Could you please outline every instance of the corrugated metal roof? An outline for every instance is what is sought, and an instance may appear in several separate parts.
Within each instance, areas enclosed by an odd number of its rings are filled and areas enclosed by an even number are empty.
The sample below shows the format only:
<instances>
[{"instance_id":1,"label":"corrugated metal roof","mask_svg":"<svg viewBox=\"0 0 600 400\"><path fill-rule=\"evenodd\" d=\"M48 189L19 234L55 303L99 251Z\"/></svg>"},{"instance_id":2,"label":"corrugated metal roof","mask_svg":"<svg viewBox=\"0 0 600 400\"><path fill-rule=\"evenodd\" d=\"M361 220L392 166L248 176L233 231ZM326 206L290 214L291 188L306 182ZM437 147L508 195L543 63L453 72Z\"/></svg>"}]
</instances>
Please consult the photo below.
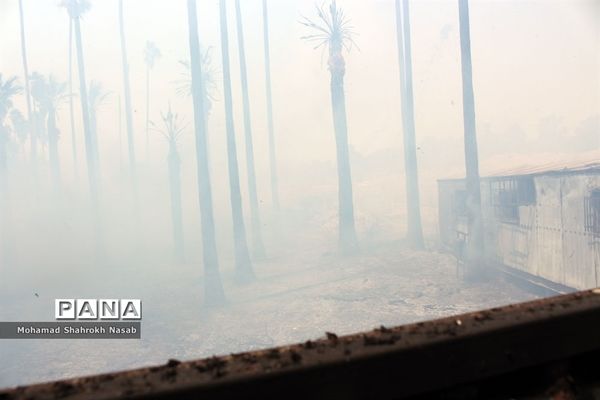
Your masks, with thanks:
<instances>
[{"instance_id":1,"label":"corrugated metal roof","mask_svg":"<svg viewBox=\"0 0 600 400\"><path fill-rule=\"evenodd\" d=\"M600 169L600 158L584 161L579 160L561 161L554 161L538 165L523 165L518 167L501 170L495 172L487 175L487 176L491 177L506 176L527 175L560 172L572 172L597 169Z\"/></svg>"},{"instance_id":2,"label":"corrugated metal roof","mask_svg":"<svg viewBox=\"0 0 600 400\"><path fill-rule=\"evenodd\" d=\"M600 149L597 150L578 154L552 154L518 155L514 154L496 158L482 162L480 168L480 175L482 178L491 177L515 176L524 175L538 175L554 173L566 172L591 171L600 170ZM447 180L464 179L464 175L453 174L439 180Z\"/></svg>"}]
</instances>

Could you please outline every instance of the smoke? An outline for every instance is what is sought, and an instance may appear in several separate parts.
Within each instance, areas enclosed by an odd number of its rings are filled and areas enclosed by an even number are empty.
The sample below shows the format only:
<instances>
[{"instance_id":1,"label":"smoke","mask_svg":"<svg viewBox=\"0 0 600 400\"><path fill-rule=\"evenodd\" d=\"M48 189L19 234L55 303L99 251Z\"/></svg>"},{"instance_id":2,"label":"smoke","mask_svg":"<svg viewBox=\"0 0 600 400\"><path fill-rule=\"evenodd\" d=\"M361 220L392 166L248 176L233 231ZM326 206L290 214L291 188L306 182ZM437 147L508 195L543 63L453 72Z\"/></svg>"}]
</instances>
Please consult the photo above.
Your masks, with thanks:
<instances>
[{"instance_id":1,"label":"smoke","mask_svg":"<svg viewBox=\"0 0 600 400\"><path fill-rule=\"evenodd\" d=\"M173 357L189 358L258 348L316 337L326 330L346 332L434 317L527 298L526 294L504 284L464 288L455 276L454 260L438 252L437 179L464 176L464 152L460 53L456 2L412 2L411 15L416 135L423 226L427 252L412 251L405 242L407 216L397 45L392 1L339 0L357 34L360 51L346 52L344 84L355 222L360 252L349 258L338 253L339 198L336 141L331 105L330 74L320 52L300 40L307 31L298 21L300 15L314 17L313 1L269 1L274 127L280 189L281 211L272 204L262 25L262 1L242 1L258 199L266 257L252 260L257 280L245 286L236 281L226 133L218 2L198 1L199 37L204 49L210 49L215 84L207 126L209 162L219 268L229 306L211 313L203 307L204 269L192 98L177 89L185 71L179 60L190 60L185 2L128 0L124 3L136 155L138 202L134 201L126 131L117 1L95 1L81 22L87 79L101 83L108 96L96 113L100 177L99 214L103 223L98 226L90 186L79 93L75 93L74 109L77 161L73 156L68 101L57 103L56 125L59 132L60 183L53 180L47 137L40 128L35 153L31 148L31 137L21 142L12 134L0 215L0 250L5 257L0 259L0 320L52 320L53 298L141 298L144 303L143 340L132 344L87 342L1 342L0 386L61 377L87 371L103 371L160 362ZM471 9L475 103L482 172L527 160L544 161L565 153L569 157L600 148L599 92L589 89L598 87L597 20L585 15L590 3L474 2ZM67 81L69 19L54 0L24 2L29 69ZM243 211L248 243L252 243L240 73L233 2L228 7L234 119ZM182 131L178 141L179 171L169 173L169 142L152 128L146 153L146 71L143 48L151 39L162 53L150 74L150 121L158 126L169 108L180 117ZM0 71L3 77L17 76L23 85L17 1L0 0ZM176 172L180 178L184 262L175 252L171 183ZM14 96L14 108L26 115L25 95ZM80 88L75 57L73 88ZM17 129L8 118L3 123L11 129Z\"/></svg>"}]
</instances>

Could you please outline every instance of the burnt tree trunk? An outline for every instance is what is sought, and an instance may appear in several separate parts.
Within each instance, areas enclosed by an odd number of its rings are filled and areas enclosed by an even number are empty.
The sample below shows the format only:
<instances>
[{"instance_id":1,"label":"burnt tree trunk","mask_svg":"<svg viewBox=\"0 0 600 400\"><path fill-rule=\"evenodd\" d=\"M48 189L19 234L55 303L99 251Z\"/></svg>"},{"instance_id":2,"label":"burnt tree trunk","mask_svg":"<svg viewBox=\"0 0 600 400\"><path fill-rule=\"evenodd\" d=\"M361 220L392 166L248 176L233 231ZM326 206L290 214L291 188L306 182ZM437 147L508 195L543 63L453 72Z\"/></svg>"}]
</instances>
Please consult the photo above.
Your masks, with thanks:
<instances>
[{"instance_id":1,"label":"burnt tree trunk","mask_svg":"<svg viewBox=\"0 0 600 400\"><path fill-rule=\"evenodd\" d=\"M417 249L422 249L424 245L421 220L418 175L414 113L414 103L412 77L412 60L408 0L402 0L402 6L399 0L395 0L396 12L397 41L400 73L402 112L402 119L404 146L407 212L407 239L410 245Z\"/></svg>"},{"instance_id":2,"label":"burnt tree trunk","mask_svg":"<svg viewBox=\"0 0 600 400\"><path fill-rule=\"evenodd\" d=\"M176 144L172 143L171 142L169 151L168 160L169 185L170 189L172 222L174 249L174 255L177 262L181 262L185 261L184 242L182 211L181 186L180 157L176 148Z\"/></svg>"},{"instance_id":3,"label":"burnt tree trunk","mask_svg":"<svg viewBox=\"0 0 600 400\"><path fill-rule=\"evenodd\" d=\"M338 180L339 220L339 244L341 252L345 254L350 254L357 250L358 243L355 228L352 183L348 140L344 85L345 66L341 53L334 53L330 58L329 65L331 76L330 84L332 109L336 143L336 149Z\"/></svg>"},{"instance_id":4,"label":"burnt tree trunk","mask_svg":"<svg viewBox=\"0 0 600 400\"><path fill-rule=\"evenodd\" d=\"M469 275L474 277L481 275L483 267L484 243L484 236L481 206L480 182L478 158L478 150L476 132L476 126L472 72L468 0L459 0L460 39L461 51L464 130L464 146L466 173L467 205L469 232L466 257Z\"/></svg>"},{"instance_id":5,"label":"burnt tree trunk","mask_svg":"<svg viewBox=\"0 0 600 400\"><path fill-rule=\"evenodd\" d=\"M47 123L48 143L49 159L51 172L54 183L54 189L58 191L60 184L60 168L58 148L58 130L56 126L56 111L51 108L48 112Z\"/></svg>"},{"instance_id":6,"label":"burnt tree trunk","mask_svg":"<svg viewBox=\"0 0 600 400\"><path fill-rule=\"evenodd\" d=\"M261 259L265 257L265 250L262 238L260 215L256 179L251 121L250 103L247 72L242 18L239 0L235 0L238 44L241 79L244 121L246 160L247 170L251 220L253 252L256 258Z\"/></svg>"},{"instance_id":7,"label":"burnt tree trunk","mask_svg":"<svg viewBox=\"0 0 600 400\"><path fill-rule=\"evenodd\" d=\"M246 238L246 231L243 214L242 201L239 178L239 169L237 157L237 149L233 113L230 64L227 17L225 0L220 0L220 15L221 35L223 78L226 125L227 146L229 181L231 207L232 211L235 256L236 276L239 281L246 281L251 279L254 275Z\"/></svg>"},{"instance_id":8,"label":"burnt tree trunk","mask_svg":"<svg viewBox=\"0 0 600 400\"><path fill-rule=\"evenodd\" d=\"M268 135L269 143L269 156L270 168L271 186L272 200L275 211L279 213L280 207L278 183L277 164L276 157L273 112L272 90L271 77L270 42L269 41L269 25L267 0L263 0L263 36L264 52L265 74L267 109Z\"/></svg>"},{"instance_id":9,"label":"burnt tree trunk","mask_svg":"<svg viewBox=\"0 0 600 400\"><path fill-rule=\"evenodd\" d=\"M200 54L196 5L196 0L188 0L187 5L190 57L190 67L192 79L192 93L194 112L194 124L197 167L197 173L201 218L204 270L204 298L206 306L211 307L220 305L225 302L225 296L221 281L216 243L211 184L207 155L206 136L204 116L204 99L202 95L202 66Z\"/></svg>"}]
</instances>

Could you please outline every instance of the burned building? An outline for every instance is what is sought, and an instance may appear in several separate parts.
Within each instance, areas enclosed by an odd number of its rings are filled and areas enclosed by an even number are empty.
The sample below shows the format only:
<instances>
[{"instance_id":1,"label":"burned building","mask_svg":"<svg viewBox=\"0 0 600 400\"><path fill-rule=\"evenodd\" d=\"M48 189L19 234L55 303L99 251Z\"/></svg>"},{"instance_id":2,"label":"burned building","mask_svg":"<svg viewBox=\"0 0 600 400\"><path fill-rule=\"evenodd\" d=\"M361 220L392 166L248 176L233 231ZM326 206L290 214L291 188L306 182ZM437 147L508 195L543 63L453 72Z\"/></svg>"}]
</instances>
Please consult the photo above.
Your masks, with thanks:
<instances>
[{"instance_id":1,"label":"burned building","mask_svg":"<svg viewBox=\"0 0 600 400\"><path fill-rule=\"evenodd\" d=\"M584 289L600 286L600 159L596 159L567 163L552 163L535 167L525 167L484 176L480 182L486 261L510 273L539 283L558 284L568 289ZM458 242L468 239L466 192L465 179L443 179L438 181L439 197L439 220L440 238L443 245L456 251Z\"/></svg>"}]
</instances>

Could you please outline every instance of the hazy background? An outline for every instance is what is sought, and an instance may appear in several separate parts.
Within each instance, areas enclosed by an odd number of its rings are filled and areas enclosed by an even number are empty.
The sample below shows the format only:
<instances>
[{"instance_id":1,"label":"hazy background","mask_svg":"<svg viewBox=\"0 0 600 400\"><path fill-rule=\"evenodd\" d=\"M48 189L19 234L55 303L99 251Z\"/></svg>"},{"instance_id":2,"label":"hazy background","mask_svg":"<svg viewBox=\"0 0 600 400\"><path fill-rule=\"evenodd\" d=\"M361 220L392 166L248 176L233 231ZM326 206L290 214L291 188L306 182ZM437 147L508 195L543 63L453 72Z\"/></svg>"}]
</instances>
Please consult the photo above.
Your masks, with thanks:
<instances>
[{"instance_id":1,"label":"hazy background","mask_svg":"<svg viewBox=\"0 0 600 400\"><path fill-rule=\"evenodd\" d=\"M146 339L135 345L131 363L114 363L120 353L96 350L92 372L158 361L180 351L183 358L278 344L324 331L299 314L286 325L283 308L248 309L198 322L200 329L175 345L185 330L161 330L162 324L190 319L200 301L201 245L191 99L174 93L184 70L178 61L189 59L186 1L124 0L124 6L140 189L140 226L132 221L124 110L119 128L118 100L123 95L117 0L96 0L81 20L87 79L101 82L111 95L97 114L108 255L100 262L93 255L88 186L79 98L74 101L79 163L73 166L68 102L61 105L58 118L60 163L66 198L62 204L52 202L47 149L40 150L39 184L34 186L25 154L15 147L10 155L11 213L15 254L14 265L0 265L0 320L52 320L54 298L143 298ZM470 13L474 90L481 166L483 172L560 159L590 159L600 150L600 1L530 1L470 1ZM259 200L268 259L254 264L258 280L304 267L318 271L342 268L345 262L329 256L337 250L337 173L326 54L299 39L308 32L299 22L301 16L315 17L313 0L269 0L275 133L282 211L277 217L271 203L262 36L262 0L242 0ZM346 56L346 95L357 232L363 250L370 254L392 254L390 248L400 244L405 232L404 162L394 4L392 0L337 0L354 25L356 45ZM437 178L464 175L461 71L457 1L411 1L411 23L417 145L424 229L429 250L435 249L437 229ZM211 169L221 267L226 292L234 306L249 301L260 291L231 285L233 265L217 0L198 1L199 34L202 46L211 49L217 84L209 125ZM149 39L163 52L152 72L150 119L157 123L169 104L189 125L181 143L185 239L188 262L183 266L173 264L167 168L167 142L152 131L148 155L145 146L145 67L142 50ZM24 0L29 70L67 80L69 19L56 0ZM32 353L60 360L72 344L24 343L0 343L0 352L17 367L6 367L3 385L80 373L81 361L57 362L54 374L32 370ZM15 75L23 82L17 0L0 0L0 73L6 78ZM239 66L233 2L228 2L231 67L240 177L247 230L250 236ZM330 329L366 329L380 323L398 323L412 320L391 315L369 319L370 308L349 316L352 306L328 309L321 321L330 321L334 314L353 322ZM255 318L256 337L235 342L232 321L252 323ZM382 257L374 264L365 261L357 274L366 277L369 265L393 268L396 257ZM447 308L446 313L487 305L485 296L475 297L463 308ZM274 286L281 291L308 282L293 276ZM435 279L452 279L452 274L431 274L419 282L425 288ZM15 107L26 113L23 94L15 98ZM521 299L500 292L498 302ZM74 54L74 92L79 87ZM294 311L307 306L297 298ZM281 318L281 326L264 317ZM261 334L278 325L278 333ZM420 318L439 314L421 313Z\"/></svg>"}]
</instances>

